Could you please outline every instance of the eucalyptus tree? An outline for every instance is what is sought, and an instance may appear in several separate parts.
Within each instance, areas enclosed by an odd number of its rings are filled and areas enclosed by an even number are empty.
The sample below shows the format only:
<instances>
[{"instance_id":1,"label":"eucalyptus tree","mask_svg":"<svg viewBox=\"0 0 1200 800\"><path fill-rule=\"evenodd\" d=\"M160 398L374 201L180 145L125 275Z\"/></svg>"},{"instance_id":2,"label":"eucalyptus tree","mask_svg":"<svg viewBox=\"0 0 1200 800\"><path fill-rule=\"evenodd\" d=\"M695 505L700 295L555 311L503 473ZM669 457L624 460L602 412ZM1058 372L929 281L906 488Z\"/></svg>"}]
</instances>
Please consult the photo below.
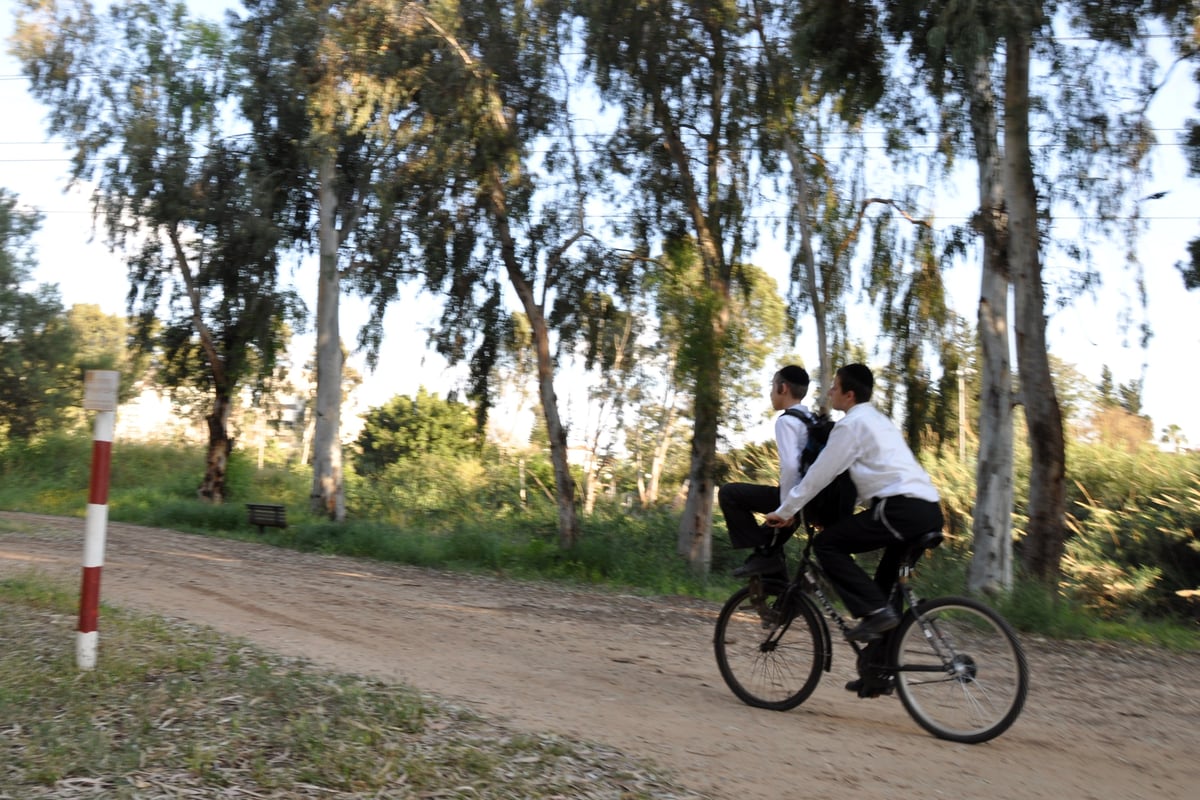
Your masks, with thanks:
<instances>
[{"instance_id":1,"label":"eucalyptus tree","mask_svg":"<svg viewBox=\"0 0 1200 800\"><path fill-rule=\"evenodd\" d=\"M652 386L657 391L652 395L645 391L636 392L641 396L633 422L626 430L626 446L631 450L639 503L643 509L653 508L660 503L660 493L674 453L683 453L687 443L682 435L684 420L681 408L681 393L675 380L656 381ZM674 362L669 357L660 376L674 377Z\"/></svg>"},{"instance_id":2,"label":"eucalyptus tree","mask_svg":"<svg viewBox=\"0 0 1200 800\"><path fill-rule=\"evenodd\" d=\"M975 555L968 583L975 589L1001 589L1011 584L1011 405L1023 404L1032 447L1029 526L1023 548L1024 567L1032 576L1051 583L1057 579L1065 535L1065 449L1061 409L1054 389L1046 345L1046 287L1043 272L1044 250L1057 244L1068 256L1083 261L1082 288L1098 281L1088 250L1093 237L1110 237L1121 205L1139 185L1148 130L1138 108L1118 93L1149 73L1144 69L1127 70L1132 80L1116 79L1120 71L1108 68L1104 60L1129 55L1139 59L1138 28L1153 2L1051 3L1022 0L1001 3L907 0L887 6L889 30L903 41L941 105L942 141L956 142L969 130L979 175L980 204L971 222L983 248L983 275L978 329L983 350L980 449L977 465L978 499L975 516ZM1048 237L1055 206L1068 203L1098 224L1073 237ZM1013 394L1007 357L1014 337L1022 394ZM1031 65L1036 57L1055 79L1030 84ZM1031 143L1031 117L1049 141L1035 149ZM1007 331L1009 287L1013 289L1014 336ZM1059 29L1082 32L1083 44L1055 36ZM966 106L966 119L953 115L954 108Z\"/></svg>"},{"instance_id":3,"label":"eucalyptus tree","mask_svg":"<svg viewBox=\"0 0 1200 800\"><path fill-rule=\"evenodd\" d=\"M1191 240L1187 247L1188 260L1177 264L1185 286L1189 291L1200 288L1200 236ZM1200 178L1200 121L1194 119L1188 122L1184 144L1188 157L1188 170L1191 177ZM1190 32L1183 32L1176 35L1177 47L1182 56L1194 61L1200 58L1200 28L1193 27ZM1200 85L1200 66L1194 71L1195 81ZM1195 107L1200 112L1200 101Z\"/></svg>"},{"instance_id":4,"label":"eucalyptus tree","mask_svg":"<svg viewBox=\"0 0 1200 800\"><path fill-rule=\"evenodd\" d=\"M112 315L105 313L96 304L76 304L67 310L67 320L74 332L78 343L74 362L78 372L78 380L82 379L87 370L113 370L122 374L117 401L121 403L134 399L151 376L152 355L143 351L128 347L130 331L129 320L123 315Z\"/></svg>"},{"instance_id":5,"label":"eucalyptus tree","mask_svg":"<svg viewBox=\"0 0 1200 800\"><path fill-rule=\"evenodd\" d=\"M168 387L201 386L209 395L207 466L198 494L214 502L224 501L226 461L233 446L227 425L235 390L243 381L271 374L286 320L300 314L296 297L278 289L279 260L274 193L255 151L226 136L223 116L228 110L227 45L217 25L188 18L184 3L123 2L98 15L87 1L27 0L20 9L12 44L36 97L49 107L48 132L65 137L72 147L71 178L74 183L95 181L94 210L111 248L129 253L129 311L137 317L135 339L143 349L155 349L162 359L161 377Z\"/></svg>"},{"instance_id":6,"label":"eucalyptus tree","mask_svg":"<svg viewBox=\"0 0 1200 800\"><path fill-rule=\"evenodd\" d=\"M885 91L885 48L873 2L860 0L832 3L818 1L798 3L775 0L753 0L745 5L744 15L758 52L758 89L754 94L754 113L758 121L757 155L768 172L777 172L780 152L786 157L790 187L786 229L789 244L795 241L788 292L791 312L799 332L804 311L811 312L817 343L816 385L827 388L833 381L832 359L846 328L845 299L850 279L850 247L854 226L848 223L855 213L865 213L862 185L852 177L862 172L865 149L847 144L861 141L859 131L865 114L877 105ZM838 140L836 158L826 149L832 139ZM815 403L824 409L826 400L824 391L819 391Z\"/></svg>"},{"instance_id":7,"label":"eucalyptus tree","mask_svg":"<svg viewBox=\"0 0 1200 800\"><path fill-rule=\"evenodd\" d=\"M615 343L620 342L629 352L621 358L619 369L604 371L599 394L602 399L611 397L610 405L617 419L610 440L620 442L631 463L640 506L645 509L657 506L669 455L678 451L686 420L686 410L683 403L687 390L681 383L677 368L682 340L675 334L680 330L678 315L684 307L662 302L667 294L663 291L664 271L650 270L644 272L630 300L628 311L638 322L628 339L622 334L610 338Z\"/></svg>"},{"instance_id":8,"label":"eucalyptus tree","mask_svg":"<svg viewBox=\"0 0 1200 800\"><path fill-rule=\"evenodd\" d=\"M1145 284L1135 245L1141 231L1136 210L1151 170L1147 159L1155 136L1146 108L1156 89L1152 82L1157 64L1146 47L1149 21L1158 15L1178 30L1194 25L1194 3L1171 0L1122 0L1055 5L1023 0L1014 3L1005 20L1005 184L1010 220L1010 256L1013 268L1018 367L1031 450L1029 530L1022 548L1023 567L1030 576L1054 584L1060 576L1066 538L1065 448L1061 408L1054 386L1045 341L1045 284L1041 255L1056 240L1047 235L1046 210L1065 203L1088 222L1074 250L1082 252L1084 285L1101 280L1088 248L1088 237L1105 241L1124 235L1134 291L1129 294L1146 306ZM1031 85L1031 60L1040 55L1069 79L1047 86L1043 80ZM1047 116L1056 122L1053 146L1032 151L1029 119L1036 119L1041 130ZM1057 33L1061 28L1088 39L1082 46ZM1152 333L1146 320L1138 330L1143 347ZM1038 113L1047 106L1051 115Z\"/></svg>"},{"instance_id":9,"label":"eucalyptus tree","mask_svg":"<svg viewBox=\"0 0 1200 800\"><path fill-rule=\"evenodd\" d=\"M726 405L718 435L741 434L759 417L766 404L761 374L771 356L781 354L789 334L787 314L777 283L761 268L752 264L739 264L732 274L729 298L724 301L729 316L715 349L722 359L722 396ZM690 237L666 240L660 266L653 277L660 343L669 348L674 371L662 379L674 382L676 393L694 399L704 395L698 383L705 375L700 366L712 356L711 309L718 300L706 275L695 240ZM693 558L694 541L689 531L682 530L678 542L680 555ZM706 569L711 556L710 543L704 544L699 556ZM664 454L670 440L660 442L660 451ZM694 404L689 410L693 421L696 413Z\"/></svg>"},{"instance_id":10,"label":"eucalyptus tree","mask_svg":"<svg viewBox=\"0 0 1200 800\"><path fill-rule=\"evenodd\" d=\"M577 118L595 112L584 93L573 91L573 68L565 59L570 21L557 3L511 3L498 0L474 0L460 3L406 4L401 13L415 42L427 49L428 78L419 98L421 113L433 131L420 158L405 163L405 186L390 199L395 213L405 215L409 237L398 245L410 248L426 287L442 295L445 303L439 328L432 333L437 350L452 362L469 360L472 398L478 403L481 423L491 404L493 370L509 332L506 304L514 294L527 323L535 356L537 387L553 462L560 543L567 548L579 539L574 480L567 459L567 430L561 418L555 382L560 359L598 329L599 321L615 322L621 316L620 297L634 280L640 260L615 253L600 243L586 208L589 193L604 177L577 129ZM406 273L384 270L363 275L374 301L372 324L377 326Z\"/></svg>"},{"instance_id":11,"label":"eucalyptus tree","mask_svg":"<svg viewBox=\"0 0 1200 800\"><path fill-rule=\"evenodd\" d=\"M1003 182L1008 219L1008 256L1014 291L1014 315L1018 371L1031 450L1028 503L1028 526L1023 548L1023 566L1030 575L1053 586L1058 581L1066 537L1066 461L1063 419L1050 371L1046 331L1045 291L1042 273L1041 228L1030 138L1031 97L1030 66L1034 35L1049 24L1039 1L1017 0L1011 4L1002 30L1005 37L1004 80L1004 157Z\"/></svg>"},{"instance_id":12,"label":"eucalyptus tree","mask_svg":"<svg viewBox=\"0 0 1200 800\"><path fill-rule=\"evenodd\" d=\"M914 452L921 452L928 430L934 425L937 413L933 407L938 397L926 352L933 348L942 362L943 372L952 371L955 358L950 340L957 317L949 307L942 278L943 258L930 225L918 225L909 253L893 245L892 226L876 225L876 238L866 292L881 307L881 330L890 340L890 358L884 372L893 389L889 394L894 397L898 388L904 405L902 417L906 441ZM956 395L940 395L940 406Z\"/></svg>"},{"instance_id":13,"label":"eucalyptus tree","mask_svg":"<svg viewBox=\"0 0 1200 800\"><path fill-rule=\"evenodd\" d=\"M995 60L998 43L998 18L1003 13L999 4L938 2L906 0L888 6L887 26L893 35L902 39L929 91L940 103L941 140L954 143L968 137L977 170L978 205L971 218L970 229L978 238L981 255L980 297L977 312L977 330L982 354L979 420L979 447L976 464L976 500L973 517L973 557L967 585L973 590L1007 589L1012 583L1013 424L1012 419L1014 400L1010 365L1008 223L1004 202L1000 117Z\"/></svg>"},{"instance_id":14,"label":"eucalyptus tree","mask_svg":"<svg viewBox=\"0 0 1200 800\"><path fill-rule=\"evenodd\" d=\"M406 20L395 3L372 0L245 0L245 15L229 19L238 40L234 58L242 74L241 107L257 147L267 157L290 222L286 229L289 243L315 248L318 262L316 325L316 397L312 453L313 477L310 499L312 511L338 521L346 516L340 430L344 374L339 308L344 284L372 287L380 273L394 275L408 271L399 260L407 219L395 213L393 199L410 155L425 129L413 99L430 76L413 53ZM374 368L381 333L370 325L359 334Z\"/></svg>"},{"instance_id":15,"label":"eucalyptus tree","mask_svg":"<svg viewBox=\"0 0 1200 800\"><path fill-rule=\"evenodd\" d=\"M76 339L64 316L57 285L41 285L30 291L24 286L30 278L36 261L31 241L41 222L40 213L19 208L16 196L0 188L0 430L7 438L26 440L56 425L67 407L78 402L77 394L68 390L76 348Z\"/></svg>"},{"instance_id":16,"label":"eucalyptus tree","mask_svg":"<svg viewBox=\"0 0 1200 800\"><path fill-rule=\"evenodd\" d=\"M600 363L598 380L589 387L587 421L585 428L586 453L583 466L582 509L585 516L592 515L602 485L602 471L611 467L616 458L617 441L626 428L625 420L635 401L635 389L640 373L638 341L643 335L645 317L635 305L636 298L627 295L625 307L612 317L602 316L595 318L585 353L585 361L593 364Z\"/></svg>"},{"instance_id":17,"label":"eucalyptus tree","mask_svg":"<svg viewBox=\"0 0 1200 800\"><path fill-rule=\"evenodd\" d=\"M724 387L732 295L737 274L755 240L750 216L756 205L757 182L752 154L756 132L752 104L756 55L747 48L747 30L737 4L704 0L579 0L575 4L583 30L586 66L594 75L602 97L621 113L608 147L612 164L627 182L636 204L630 229L642 251L649 253L657 235L679 239L685 233L694 240L704 293L695 307L692 347L704 355L689 364L694 379L692 448L687 500L680 526L681 549L695 570L705 571L711 546L711 523L718 428L729 402Z\"/></svg>"}]
</instances>

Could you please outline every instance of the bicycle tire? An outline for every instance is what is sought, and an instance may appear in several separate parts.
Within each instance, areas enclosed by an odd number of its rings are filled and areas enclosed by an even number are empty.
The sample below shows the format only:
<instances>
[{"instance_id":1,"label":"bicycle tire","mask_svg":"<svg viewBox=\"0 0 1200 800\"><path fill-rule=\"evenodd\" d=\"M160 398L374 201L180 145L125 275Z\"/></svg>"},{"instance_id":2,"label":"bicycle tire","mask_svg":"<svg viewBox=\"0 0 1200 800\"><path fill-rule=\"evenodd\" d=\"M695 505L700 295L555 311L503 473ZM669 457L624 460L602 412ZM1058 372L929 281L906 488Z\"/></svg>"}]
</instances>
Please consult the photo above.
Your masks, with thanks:
<instances>
[{"instance_id":1,"label":"bicycle tire","mask_svg":"<svg viewBox=\"0 0 1200 800\"><path fill-rule=\"evenodd\" d=\"M756 603L749 587L744 587L733 594L721 609L714 631L714 651L720 672L726 684L739 699L751 706L772 710L785 711L796 707L811 695L819 681L825 658L825 642L820 621L811 607L800 595L793 595L795 610L790 613L781 607L786 585L782 582L763 582L761 599Z\"/></svg>"},{"instance_id":2,"label":"bicycle tire","mask_svg":"<svg viewBox=\"0 0 1200 800\"><path fill-rule=\"evenodd\" d=\"M894 635L892 657L896 670L896 689L907 712L922 728L940 738L961 743L986 742L1007 730L1019 716L1027 696L1029 675L1025 654L1011 626L987 604L965 597L943 597L920 603L916 612L908 611ZM934 634L927 638L922 620L929 624Z\"/></svg>"}]
</instances>

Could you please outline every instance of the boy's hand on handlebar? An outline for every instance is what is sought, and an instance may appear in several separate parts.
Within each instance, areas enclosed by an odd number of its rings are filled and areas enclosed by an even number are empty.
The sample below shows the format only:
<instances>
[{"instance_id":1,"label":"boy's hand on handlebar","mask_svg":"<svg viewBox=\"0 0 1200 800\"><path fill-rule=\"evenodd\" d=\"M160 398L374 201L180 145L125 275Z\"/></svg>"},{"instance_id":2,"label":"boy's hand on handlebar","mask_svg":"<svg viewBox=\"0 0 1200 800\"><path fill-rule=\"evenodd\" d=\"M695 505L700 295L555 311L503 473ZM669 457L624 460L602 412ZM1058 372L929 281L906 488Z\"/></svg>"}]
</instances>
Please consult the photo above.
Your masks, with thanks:
<instances>
[{"instance_id":1,"label":"boy's hand on handlebar","mask_svg":"<svg viewBox=\"0 0 1200 800\"><path fill-rule=\"evenodd\" d=\"M765 523L768 527L777 528L785 527L791 524L794 517L784 518L773 512L766 515L765 519Z\"/></svg>"}]
</instances>

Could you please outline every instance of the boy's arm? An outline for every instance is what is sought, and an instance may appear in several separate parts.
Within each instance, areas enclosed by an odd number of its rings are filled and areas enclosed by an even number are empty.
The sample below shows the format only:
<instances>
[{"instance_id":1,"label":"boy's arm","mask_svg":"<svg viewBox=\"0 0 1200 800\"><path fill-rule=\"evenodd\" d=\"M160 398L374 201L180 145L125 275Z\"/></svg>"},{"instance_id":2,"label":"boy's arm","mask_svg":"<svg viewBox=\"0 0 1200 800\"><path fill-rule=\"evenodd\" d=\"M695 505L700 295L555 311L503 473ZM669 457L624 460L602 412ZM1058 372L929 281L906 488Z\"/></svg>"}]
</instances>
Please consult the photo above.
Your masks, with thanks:
<instances>
[{"instance_id":1,"label":"boy's arm","mask_svg":"<svg viewBox=\"0 0 1200 800\"><path fill-rule=\"evenodd\" d=\"M854 435L846 425L839 423L830 432L829 440L800 483L789 492L783 495L780 507L767 517L767 524L775 526L793 517L821 490L843 471L849 468L854 461L857 446Z\"/></svg>"}]
</instances>

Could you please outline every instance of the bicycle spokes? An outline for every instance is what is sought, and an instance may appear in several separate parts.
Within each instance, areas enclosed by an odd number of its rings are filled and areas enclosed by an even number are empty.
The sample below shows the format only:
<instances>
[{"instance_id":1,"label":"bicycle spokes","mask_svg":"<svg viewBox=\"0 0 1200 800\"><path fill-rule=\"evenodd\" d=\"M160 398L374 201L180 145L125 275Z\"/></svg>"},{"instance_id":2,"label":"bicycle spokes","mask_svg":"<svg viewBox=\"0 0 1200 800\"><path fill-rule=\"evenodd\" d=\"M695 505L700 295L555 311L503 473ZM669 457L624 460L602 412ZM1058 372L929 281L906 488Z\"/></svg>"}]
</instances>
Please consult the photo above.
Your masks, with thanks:
<instances>
[{"instance_id":1,"label":"bicycle spokes","mask_svg":"<svg viewBox=\"0 0 1200 800\"><path fill-rule=\"evenodd\" d=\"M895 655L898 689L904 706L918 723L939 737L962 742L979 742L992 738L1009 727L1022 709L1027 690L1027 667L1023 653L1010 627L989 607L968 598L943 598L927 603L897 631Z\"/></svg>"}]
</instances>

